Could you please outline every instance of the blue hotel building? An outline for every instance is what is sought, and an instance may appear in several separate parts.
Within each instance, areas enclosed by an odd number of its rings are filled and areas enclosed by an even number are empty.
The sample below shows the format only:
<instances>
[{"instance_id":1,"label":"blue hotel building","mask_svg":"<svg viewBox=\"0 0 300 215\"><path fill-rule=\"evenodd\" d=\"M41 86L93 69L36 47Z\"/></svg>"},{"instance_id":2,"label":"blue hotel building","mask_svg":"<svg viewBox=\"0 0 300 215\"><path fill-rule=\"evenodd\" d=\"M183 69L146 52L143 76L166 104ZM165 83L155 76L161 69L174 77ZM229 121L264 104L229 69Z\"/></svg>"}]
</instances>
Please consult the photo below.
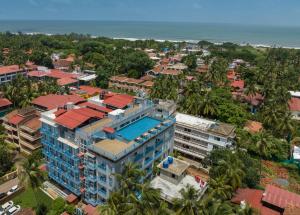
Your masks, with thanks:
<instances>
[{"instance_id":1,"label":"blue hotel building","mask_svg":"<svg viewBox=\"0 0 300 215\"><path fill-rule=\"evenodd\" d=\"M60 185L78 196L81 196L84 201L94 206L104 203L108 198L110 193L118 188L118 183L113 173L121 173L126 162L132 162L137 163L139 167L145 171L145 178L151 178L155 161L160 161L169 155L173 149L175 119L173 115L176 107L170 103L161 103L155 104L151 101L146 99L132 97L118 94L117 96L111 96L107 98L93 98L90 102L77 106L71 104L42 113L41 117L42 125L42 135L43 152L48 164L49 177Z\"/></svg>"}]
</instances>

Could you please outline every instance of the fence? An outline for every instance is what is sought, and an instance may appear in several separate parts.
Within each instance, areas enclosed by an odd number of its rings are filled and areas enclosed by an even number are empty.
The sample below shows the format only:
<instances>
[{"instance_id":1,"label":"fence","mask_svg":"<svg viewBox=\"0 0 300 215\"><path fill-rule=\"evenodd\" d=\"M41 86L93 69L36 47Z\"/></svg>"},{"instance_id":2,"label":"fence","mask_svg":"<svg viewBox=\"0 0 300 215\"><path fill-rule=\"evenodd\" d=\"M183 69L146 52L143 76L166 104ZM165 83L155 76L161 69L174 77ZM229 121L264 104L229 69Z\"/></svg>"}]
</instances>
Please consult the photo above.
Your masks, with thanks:
<instances>
[{"instance_id":1,"label":"fence","mask_svg":"<svg viewBox=\"0 0 300 215\"><path fill-rule=\"evenodd\" d=\"M14 171L5 175L0 178L0 184L2 184L17 177L17 171L18 170Z\"/></svg>"}]
</instances>

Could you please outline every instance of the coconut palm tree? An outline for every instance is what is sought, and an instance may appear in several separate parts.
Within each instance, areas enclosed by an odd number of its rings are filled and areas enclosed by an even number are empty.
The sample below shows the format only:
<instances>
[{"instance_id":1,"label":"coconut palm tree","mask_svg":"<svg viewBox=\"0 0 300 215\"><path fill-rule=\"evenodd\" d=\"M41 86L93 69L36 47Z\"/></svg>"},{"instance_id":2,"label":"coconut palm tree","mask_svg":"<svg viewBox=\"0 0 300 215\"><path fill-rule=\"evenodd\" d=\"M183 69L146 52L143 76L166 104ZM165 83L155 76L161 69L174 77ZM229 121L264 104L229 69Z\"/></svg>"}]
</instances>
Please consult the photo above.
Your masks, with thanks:
<instances>
[{"instance_id":1,"label":"coconut palm tree","mask_svg":"<svg viewBox=\"0 0 300 215\"><path fill-rule=\"evenodd\" d=\"M126 163L124 166L124 168L121 174L115 174L116 177L119 184L122 195L127 196L132 193L135 193L141 186L141 180L145 173L140 169L137 166L137 164L131 163Z\"/></svg>"},{"instance_id":2,"label":"coconut palm tree","mask_svg":"<svg viewBox=\"0 0 300 215\"><path fill-rule=\"evenodd\" d=\"M100 214L107 215L116 215L124 213L127 200L125 196L124 196L119 192L114 192L110 194L110 196L107 201L106 204L99 206L98 209L100 213Z\"/></svg>"},{"instance_id":3,"label":"coconut palm tree","mask_svg":"<svg viewBox=\"0 0 300 215\"><path fill-rule=\"evenodd\" d=\"M268 149L270 148L270 134L263 130L259 133L258 138L256 142L256 146L260 157L260 177L261 179L262 171L262 160L264 156L267 156Z\"/></svg>"},{"instance_id":4,"label":"coconut palm tree","mask_svg":"<svg viewBox=\"0 0 300 215\"><path fill-rule=\"evenodd\" d=\"M203 115L208 116L215 116L218 112L217 106L215 100L215 99L211 91L210 91L206 93L201 102L201 111Z\"/></svg>"},{"instance_id":5,"label":"coconut palm tree","mask_svg":"<svg viewBox=\"0 0 300 215\"><path fill-rule=\"evenodd\" d=\"M199 214L199 200L198 202L199 196L199 192L194 188L190 185L188 185L188 186L180 191L181 197L174 199L174 208L176 212L177 215L183 215L187 214L191 215L195 215Z\"/></svg>"},{"instance_id":6,"label":"coconut palm tree","mask_svg":"<svg viewBox=\"0 0 300 215\"><path fill-rule=\"evenodd\" d=\"M210 195L214 197L214 198L221 199L230 199L232 194L233 189L232 188L230 185L226 184L226 180L225 176L222 176L215 179L211 178L209 181L209 191Z\"/></svg>"},{"instance_id":7,"label":"coconut palm tree","mask_svg":"<svg viewBox=\"0 0 300 215\"><path fill-rule=\"evenodd\" d=\"M18 176L20 185L26 188L31 188L33 191L35 195L35 199L38 205L40 203L40 199L36 196L37 189L38 189L42 182L44 177L41 171L38 167L38 165L35 161L29 160L24 160L18 168Z\"/></svg>"}]
</instances>

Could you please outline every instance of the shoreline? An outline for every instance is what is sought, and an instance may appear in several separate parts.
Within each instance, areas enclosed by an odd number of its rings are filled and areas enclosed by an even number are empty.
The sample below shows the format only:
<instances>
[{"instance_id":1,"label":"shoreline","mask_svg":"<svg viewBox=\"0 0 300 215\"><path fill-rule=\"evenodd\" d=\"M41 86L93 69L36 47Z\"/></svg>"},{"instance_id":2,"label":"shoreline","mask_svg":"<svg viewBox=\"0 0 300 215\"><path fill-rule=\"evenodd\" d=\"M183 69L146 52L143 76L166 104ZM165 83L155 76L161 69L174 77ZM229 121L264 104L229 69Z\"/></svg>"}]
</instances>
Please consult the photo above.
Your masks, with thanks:
<instances>
[{"instance_id":1,"label":"shoreline","mask_svg":"<svg viewBox=\"0 0 300 215\"><path fill-rule=\"evenodd\" d=\"M159 42L164 42L168 41L169 42L176 43L185 42L193 44L197 44L197 43L202 40L181 39L183 40L167 39L163 39L145 38L141 38L121 37L115 37L103 36L99 35L99 36L94 35L90 35L91 38L95 38L104 37L109 38L115 40L122 40L135 41L139 40L143 41L148 40L153 40ZM228 42L236 44L240 46L250 46L256 48L278 48L291 49L300 50L300 47L288 46L282 46L278 44L276 45L263 44L257 43L258 44L246 43L239 43L228 41L226 41L214 42L210 40L204 39L204 41L207 41L212 43L216 45L220 45ZM22 32L23 34L28 35L44 35L48 36L61 35L65 35L63 34L56 33L36 32ZM17 32L10 32L13 34L20 34ZM67 34L71 34L69 33L64 33ZM4 33L6 32L1 32Z\"/></svg>"}]
</instances>

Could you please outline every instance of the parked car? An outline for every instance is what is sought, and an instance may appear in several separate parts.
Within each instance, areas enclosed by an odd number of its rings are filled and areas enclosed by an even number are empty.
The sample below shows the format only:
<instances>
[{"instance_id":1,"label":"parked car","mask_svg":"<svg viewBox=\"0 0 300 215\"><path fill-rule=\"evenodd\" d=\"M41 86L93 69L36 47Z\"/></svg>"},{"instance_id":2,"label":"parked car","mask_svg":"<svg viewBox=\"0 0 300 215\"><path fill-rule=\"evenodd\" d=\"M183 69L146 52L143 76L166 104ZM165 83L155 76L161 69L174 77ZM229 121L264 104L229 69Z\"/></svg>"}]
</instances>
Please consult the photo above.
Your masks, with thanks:
<instances>
[{"instance_id":1,"label":"parked car","mask_svg":"<svg viewBox=\"0 0 300 215\"><path fill-rule=\"evenodd\" d=\"M18 205L11 207L6 213L6 215L13 215L20 211L21 209L20 205Z\"/></svg>"},{"instance_id":2,"label":"parked car","mask_svg":"<svg viewBox=\"0 0 300 215\"><path fill-rule=\"evenodd\" d=\"M5 193L0 193L0 199L4 198L7 194Z\"/></svg>"},{"instance_id":3,"label":"parked car","mask_svg":"<svg viewBox=\"0 0 300 215\"><path fill-rule=\"evenodd\" d=\"M13 203L14 205L13 201L11 201L4 203L0 208L0 215L4 215L6 211L10 209L12 206L13 208Z\"/></svg>"},{"instance_id":4,"label":"parked car","mask_svg":"<svg viewBox=\"0 0 300 215\"><path fill-rule=\"evenodd\" d=\"M11 188L7 193L7 195L10 195L14 193L14 191L15 193L18 188L18 185L16 185L12 187Z\"/></svg>"}]
</instances>

